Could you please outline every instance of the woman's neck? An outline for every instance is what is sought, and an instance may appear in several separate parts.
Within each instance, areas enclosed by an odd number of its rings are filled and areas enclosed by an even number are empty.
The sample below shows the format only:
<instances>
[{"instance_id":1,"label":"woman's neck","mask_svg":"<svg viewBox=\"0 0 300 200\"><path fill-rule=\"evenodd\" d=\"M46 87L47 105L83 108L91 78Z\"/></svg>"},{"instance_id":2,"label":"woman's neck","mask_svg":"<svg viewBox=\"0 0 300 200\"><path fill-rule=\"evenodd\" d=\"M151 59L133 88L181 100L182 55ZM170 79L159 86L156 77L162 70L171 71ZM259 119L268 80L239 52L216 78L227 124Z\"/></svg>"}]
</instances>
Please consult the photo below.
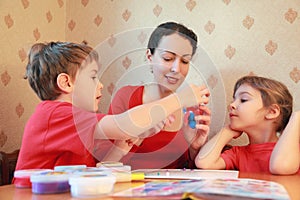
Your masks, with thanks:
<instances>
[{"instance_id":1,"label":"woman's neck","mask_svg":"<svg viewBox=\"0 0 300 200\"><path fill-rule=\"evenodd\" d=\"M148 84L144 86L144 90L143 101L145 103L151 102L165 97L173 93L172 91L168 90L162 86L159 85L155 83L151 84Z\"/></svg>"},{"instance_id":2,"label":"woman's neck","mask_svg":"<svg viewBox=\"0 0 300 200\"><path fill-rule=\"evenodd\" d=\"M163 90L161 86L160 88L159 85L155 84L149 84L144 86L143 99L143 104L146 103L152 102L156 100L158 100L172 94L172 91ZM183 117L182 115L183 113L181 109L180 109L173 113L175 120L171 125L167 126L165 126L162 130L173 132L177 131L181 128L183 121L182 122Z\"/></svg>"}]
</instances>

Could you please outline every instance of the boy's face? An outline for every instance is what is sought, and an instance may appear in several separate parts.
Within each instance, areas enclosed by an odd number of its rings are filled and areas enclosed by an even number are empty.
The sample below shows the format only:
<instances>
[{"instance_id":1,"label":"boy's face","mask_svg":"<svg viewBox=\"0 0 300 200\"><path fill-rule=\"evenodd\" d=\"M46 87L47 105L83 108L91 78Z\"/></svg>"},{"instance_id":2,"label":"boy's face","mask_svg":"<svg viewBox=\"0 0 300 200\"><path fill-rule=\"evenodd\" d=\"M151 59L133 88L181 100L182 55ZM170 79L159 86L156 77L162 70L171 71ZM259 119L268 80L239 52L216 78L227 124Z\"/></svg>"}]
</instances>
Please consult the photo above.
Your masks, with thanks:
<instances>
[{"instance_id":1,"label":"boy's face","mask_svg":"<svg viewBox=\"0 0 300 200\"><path fill-rule=\"evenodd\" d=\"M192 59L192 53L193 49L191 44L189 40L181 36L176 33L170 35L162 37L157 48L155 50L154 54L148 57L153 68L154 77L157 83L167 89L167 90L174 91L181 85L188 73L191 57ZM150 52L147 53L150 54Z\"/></svg>"},{"instance_id":2,"label":"boy's face","mask_svg":"<svg viewBox=\"0 0 300 200\"><path fill-rule=\"evenodd\" d=\"M256 130L260 128L265 126L264 122L265 116L267 113L267 108L264 107L260 92L247 84L242 84L237 90L234 96L234 100L229 107L230 127L235 130L247 132Z\"/></svg>"},{"instance_id":3,"label":"boy's face","mask_svg":"<svg viewBox=\"0 0 300 200\"><path fill-rule=\"evenodd\" d=\"M80 68L76 77L74 85L73 100L73 104L78 107L84 109L88 111L94 112L98 111L98 108L102 94L103 85L99 82L98 75L98 64L94 61L90 62L92 63L83 63L84 67Z\"/></svg>"}]
</instances>

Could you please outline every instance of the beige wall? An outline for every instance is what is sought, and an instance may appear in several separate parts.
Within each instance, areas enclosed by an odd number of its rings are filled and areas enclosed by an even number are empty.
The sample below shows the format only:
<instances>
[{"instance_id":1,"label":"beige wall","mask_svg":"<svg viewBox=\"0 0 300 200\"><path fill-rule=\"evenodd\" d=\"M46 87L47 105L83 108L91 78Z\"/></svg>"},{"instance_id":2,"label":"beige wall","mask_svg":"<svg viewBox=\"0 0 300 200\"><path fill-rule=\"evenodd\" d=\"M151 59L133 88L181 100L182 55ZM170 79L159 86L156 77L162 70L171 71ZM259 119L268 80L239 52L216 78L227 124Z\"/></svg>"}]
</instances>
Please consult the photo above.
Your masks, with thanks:
<instances>
[{"instance_id":1,"label":"beige wall","mask_svg":"<svg viewBox=\"0 0 300 200\"><path fill-rule=\"evenodd\" d=\"M159 1L149 0L47 0L43 1L35 0L0 0L0 73L1 77L0 88L1 92L0 105L0 150L11 151L20 147L23 129L27 120L39 101L28 85L26 81L22 79L26 62L25 58L30 45L37 42L64 40L79 42L85 40L99 51L102 56L102 72L101 81L105 84L104 92L106 96L101 104L101 111L106 112L109 101L114 89L128 83L145 83L151 80L149 70L145 62L144 55L147 40L152 29L159 24L166 21L175 21L183 23L194 30L198 35L200 45L188 78L189 82L203 82L209 86L213 95L210 106L213 111L213 134L223 124L226 114L226 105L231 100L233 83L241 76L251 73L274 78L285 83L290 89L295 99L295 109L300 109L300 17L300 0L263 0L259 1L247 0L234 1L228 0L163 0Z\"/></svg>"}]
</instances>

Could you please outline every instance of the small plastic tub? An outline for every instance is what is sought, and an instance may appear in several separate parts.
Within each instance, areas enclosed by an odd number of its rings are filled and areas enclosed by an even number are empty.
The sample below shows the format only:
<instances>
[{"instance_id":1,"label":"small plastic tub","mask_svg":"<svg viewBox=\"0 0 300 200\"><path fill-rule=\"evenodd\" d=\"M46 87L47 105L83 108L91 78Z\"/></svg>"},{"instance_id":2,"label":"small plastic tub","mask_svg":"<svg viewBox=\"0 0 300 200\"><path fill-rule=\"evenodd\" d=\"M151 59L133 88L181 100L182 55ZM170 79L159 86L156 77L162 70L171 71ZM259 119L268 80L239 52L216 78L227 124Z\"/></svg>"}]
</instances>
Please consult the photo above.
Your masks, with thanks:
<instances>
[{"instance_id":1,"label":"small plastic tub","mask_svg":"<svg viewBox=\"0 0 300 200\"><path fill-rule=\"evenodd\" d=\"M100 169L109 169L113 172L111 173L116 176L116 181L119 182L125 182L132 181L131 166L127 165L123 165L123 163L117 162L101 162L103 163L98 163L97 166Z\"/></svg>"},{"instance_id":2,"label":"small plastic tub","mask_svg":"<svg viewBox=\"0 0 300 200\"><path fill-rule=\"evenodd\" d=\"M68 181L69 181L70 174L66 172L57 172L53 171L51 172L47 172L35 173L31 175L30 180L32 184L32 192L36 194L47 194L58 193L62 193L70 191L70 186Z\"/></svg>"},{"instance_id":3,"label":"small plastic tub","mask_svg":"<svg viewBox=\"0 0 300 200\"><path fill-rule=\"evenodd\" d=\"M74 175L70 177L69 182L69 183L71 187L71 194L73 197L82 198L93 198L106 196L110 194L113 191L114 185L116 181L116 177L112 175L106 175L94 173L90 173L92 174L78 175Z\"/></svg>"},{"instance_id":4,"label":"small plastic tub","mask_svg":"<svg viewBox=\"0 0 300 200\"><path fill-rule=\"evenodd\" d=\"M30 177L33 173L44 172L48 172L53 170L47 169L28 169L26 170L16 170L14 173L14 185L18 188L31 188L32 186L30 179Z\"/></svg>"}]
</instances>

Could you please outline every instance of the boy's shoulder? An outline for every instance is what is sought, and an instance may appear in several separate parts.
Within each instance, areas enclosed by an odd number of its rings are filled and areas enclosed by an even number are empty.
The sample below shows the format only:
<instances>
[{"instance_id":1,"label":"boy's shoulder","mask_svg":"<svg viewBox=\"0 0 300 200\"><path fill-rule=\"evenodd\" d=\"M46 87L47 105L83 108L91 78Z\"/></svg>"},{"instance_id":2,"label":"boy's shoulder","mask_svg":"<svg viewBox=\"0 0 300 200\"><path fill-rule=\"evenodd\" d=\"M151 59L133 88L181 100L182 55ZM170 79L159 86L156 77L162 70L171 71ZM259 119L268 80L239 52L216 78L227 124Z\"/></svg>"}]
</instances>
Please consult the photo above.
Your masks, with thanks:
<instances>
[{"instance_id":1,"label":"boy's shoulder","mask_svg":"<svg viewBox=\"0 0 300 200\"><path fill-rule=\"evenodd\" d=\"M71 103L59 101L46 100L41 102L40 102L37 107L40 107L45 109L47 108L51 109L62 108L72 108L72 104Z\"/></svg>"},{"instance_id":2,"label":"boy's shoulder","mask_svg":"<svg viewBox=\"0 0 300 200\"><path fill-rule=\"evenodd\" d=\"M66 102L54 101L48 100L46 100L39 103L36 108L35 113L44 113L49 115L50 114L55 113L61 113L65 114L70 111L71 113L72 111L72 107L73 107L71 103Z\"/></svg>"}]
</instances>

